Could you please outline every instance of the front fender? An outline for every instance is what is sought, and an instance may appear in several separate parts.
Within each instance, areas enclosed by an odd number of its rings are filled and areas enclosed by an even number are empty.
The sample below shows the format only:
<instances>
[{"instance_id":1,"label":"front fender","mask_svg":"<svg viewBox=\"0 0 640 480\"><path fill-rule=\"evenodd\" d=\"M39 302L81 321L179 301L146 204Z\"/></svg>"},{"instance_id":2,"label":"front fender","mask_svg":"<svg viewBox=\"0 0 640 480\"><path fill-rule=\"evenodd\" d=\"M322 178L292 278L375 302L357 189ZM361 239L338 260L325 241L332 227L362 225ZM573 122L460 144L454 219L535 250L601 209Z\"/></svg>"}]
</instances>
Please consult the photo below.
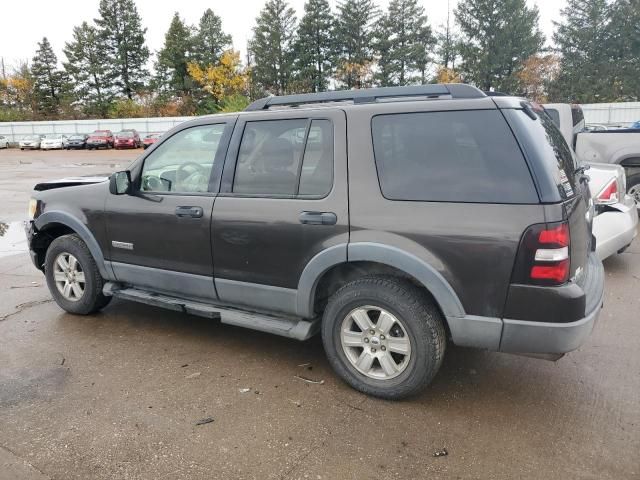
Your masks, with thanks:
<instances>
[{"instance_id":1,"label":"front fender","mask_svg":"<svg viewBox=\"0 0 640 480\"><path fill-rule=\"evenodd\" d=\"M102 251L94 236L85 224L67 212L59 211L48 211L43 213L34 220L34 225L38 231L46 230L48 226L59 224L63 225L73 230L86 244L97 266L102 277L111 280L116 280L110 268L107 268Z\"/></svg>"}]
</instances>

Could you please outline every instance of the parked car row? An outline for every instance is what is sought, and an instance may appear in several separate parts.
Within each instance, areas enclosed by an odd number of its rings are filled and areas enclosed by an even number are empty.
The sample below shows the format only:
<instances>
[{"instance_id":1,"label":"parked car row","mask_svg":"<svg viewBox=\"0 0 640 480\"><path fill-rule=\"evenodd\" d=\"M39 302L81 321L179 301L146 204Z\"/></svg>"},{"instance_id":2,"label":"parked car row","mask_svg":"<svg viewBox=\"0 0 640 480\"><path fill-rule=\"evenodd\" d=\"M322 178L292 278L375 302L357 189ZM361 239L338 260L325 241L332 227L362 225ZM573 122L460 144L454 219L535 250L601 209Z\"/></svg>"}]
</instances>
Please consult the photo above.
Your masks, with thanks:
<instances>
[{"instance_id":1,"label":"parked car row","mask_svg":"<svg viewBox=\"0 0 640 480\"><path fill-rule=\"evenodd\" d=\"M148 134L143 138L135 129L126 129L114 134L109 130L97 130L90 134L75 134L71 135L57 134L44 135L38 134L26 135L17 143L21 150L31 149L29 150L76 149L96 149L103 148L108 149L112 148L119 149L135 149L143 147L145 149L154 144L161 136L163 132L152 132ZM10 142L8 137L4 136L0 136L0 148L9 148Z\"/></svg>"}]
</instances>

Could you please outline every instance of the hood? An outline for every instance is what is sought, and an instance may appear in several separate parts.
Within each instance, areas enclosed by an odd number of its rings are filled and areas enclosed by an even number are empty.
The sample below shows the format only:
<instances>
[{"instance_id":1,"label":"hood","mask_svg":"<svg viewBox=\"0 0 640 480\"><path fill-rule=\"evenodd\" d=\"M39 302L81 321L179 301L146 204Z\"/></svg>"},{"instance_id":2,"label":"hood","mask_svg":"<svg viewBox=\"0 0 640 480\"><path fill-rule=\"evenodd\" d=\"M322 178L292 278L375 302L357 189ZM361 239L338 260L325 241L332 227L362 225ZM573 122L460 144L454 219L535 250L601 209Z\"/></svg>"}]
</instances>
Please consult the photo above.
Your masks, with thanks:
<instances>
[{"instance_id":1,"label":"hood","mask_svg":"<svg viewBox=\"0 0 640 480\"><path fill-rule=\"evenodd\" d=\"M51 190L52 189L67 187L82 185L94 184L108 181L110 176L109 174L100 175L83 177L71 177L39 183L35 185L34 190L39 191Z\"/></svg>"}]
</instances>

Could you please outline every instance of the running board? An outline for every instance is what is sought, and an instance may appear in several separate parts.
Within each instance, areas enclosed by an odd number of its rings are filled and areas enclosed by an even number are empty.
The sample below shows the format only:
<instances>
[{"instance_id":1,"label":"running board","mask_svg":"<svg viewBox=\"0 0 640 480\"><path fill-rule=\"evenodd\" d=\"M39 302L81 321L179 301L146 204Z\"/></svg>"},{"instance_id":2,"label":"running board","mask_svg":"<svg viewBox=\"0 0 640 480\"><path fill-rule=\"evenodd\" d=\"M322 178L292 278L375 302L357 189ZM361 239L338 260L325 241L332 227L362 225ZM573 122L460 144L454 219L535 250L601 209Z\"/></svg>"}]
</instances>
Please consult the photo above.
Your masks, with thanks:
<instances>
[{"instance_id":1,"label":"running board","mask_svg":"<svg viewBox=\"0 0 640 480\"><path fill-rule=\"evenodd\" d=\"M235 308L225 307L192 300L187 300L129 287L120 287L117 283L109 282L104 285L103 291L104 295L133 301L172 310L213 319L219 319L222 323L251 329L299 340L307 340L319 331L320 323L319 319L309 321L296 318L277 317L265 314L243 311Z\"/></svg>"}]
</instances>

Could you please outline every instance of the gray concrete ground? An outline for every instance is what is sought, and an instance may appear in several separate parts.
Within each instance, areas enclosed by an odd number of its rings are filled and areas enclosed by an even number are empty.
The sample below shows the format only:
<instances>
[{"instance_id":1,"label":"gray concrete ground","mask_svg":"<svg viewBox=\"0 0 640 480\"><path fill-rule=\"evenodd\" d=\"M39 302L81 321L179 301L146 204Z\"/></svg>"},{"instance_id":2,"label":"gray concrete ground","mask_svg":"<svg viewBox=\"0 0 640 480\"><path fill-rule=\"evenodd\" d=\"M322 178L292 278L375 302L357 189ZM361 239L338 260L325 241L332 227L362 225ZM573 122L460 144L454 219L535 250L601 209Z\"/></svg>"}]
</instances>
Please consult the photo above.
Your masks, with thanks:
<instances>
[{"instance_id":1,"label":"gray concrete ground","mask_svg":"<svg viewBox=\"0 0 640 480\"><path fill-rule=\"evenodd\" d=\"M513 478L640 479L640 244L638 240L628 252L606 261L607 289L604 309L592 336L584 346L556 363L449 346L444 365L431 387L415 399L393 403L367 397L342 384L330 370L318 338L302 343L132 303L113 301L102 313L85 318L66 314L52 302L41 274L32 267L26 253L8 254L0 259L0 479L315 479L398 478L509 479ZM125 165L140 152L36 152L0 151L0 221L11 222L24 218L30 188L37 180L110 171ZM294 376L323 380L325 384L307 384ZM434 457L434 453L446 448L449 455ZM208 417L214 422L196 425Z\"/></svg>"}]
</instances>

